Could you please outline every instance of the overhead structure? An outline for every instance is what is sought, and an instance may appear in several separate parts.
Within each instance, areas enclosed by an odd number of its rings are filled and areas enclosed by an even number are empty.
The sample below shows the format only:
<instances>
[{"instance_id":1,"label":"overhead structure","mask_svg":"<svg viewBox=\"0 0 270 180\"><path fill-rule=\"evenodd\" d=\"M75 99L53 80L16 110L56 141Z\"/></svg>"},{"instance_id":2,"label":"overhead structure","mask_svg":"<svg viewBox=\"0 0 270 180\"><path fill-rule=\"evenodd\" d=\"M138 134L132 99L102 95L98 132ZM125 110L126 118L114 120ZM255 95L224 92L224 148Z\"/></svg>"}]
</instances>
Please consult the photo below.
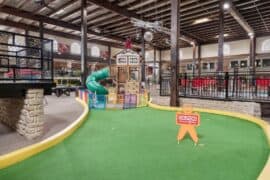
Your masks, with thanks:
<instances>
[{"instance_id":1,"label":"overhead structure","mask_svg":"<svg viewBox=\"0 0 270 180\"><path fill-rule=\"evenodd\" d=\"M250 37L256 36L255 35L255 34L254 30L245 19L239 12L235 7L231 1L230 0L228 1L224 1L223 4L223 9L229 12L231 15L241 26L247 33Z\"/></svg>"},{"instance_id":2,"label":"overhead structure","mask_svg":"<svg viewBox=\"0 0 270 180\"><path fill-rule=\"evenodd\" d=\"M170 0L149 0L145 1L139 0L102 0L87 0L87 24L90 28L87 31L87 35L90 42L102 44L106 46L110 45L113 47L123 47L123 43L129 36L132 40L135 48L141 48L141 43L137 42L138 38L136 38L140 32L141 28L135 27L131 21L132 17L137 21L150 22L148 23L162 22L162 28L158 28L160 31L153 32L154 37L152 41L146 45L146 50L149 46L153 46L159 49L170 49L170 43L165 43L169 37L171 22L171 11ZM59 0L45 1L46 4L34 3L34 1L22 0L18 0L8 1L0 1L0 23L2 30L12 31L12 28L28 29L30 31L40 32L38 22L43 21L44 25L44 33L56 36L61 36L73 39L80 40L81 20L80 14L81 6L81 1L71 0ZM217 36L219 33L218 25L219 12L218 8L220 0L206 0L202 1L194 0L182 0L180 5L181 17L181 41L179 41L180 47L191 47L191 41L196 40L198 44L202 45L217 42ZM225 15L225 27L224 32L226 41L243 39L247 38L247 34L252 35L253 31L256 37L266 36L270 35L270 19L266 17L270 9L270 1L261 1L248 0L244 1L227 1L234 3L227 7L229 12L233 15Z\"/></svg>"},{"instance_id":3,"label":"overhead structure","mask_svg":"<svg viewBox=\"0 0 270 180\"><path fill-rule=\"evenodd\" d=\"M20 10L16 8L8 6L0 6L0 12L6 13L14 16L18 16L21 17L35 21L37 21L53 25L58 26L76 31L80 31L81 28L80 25L76 25L65 21L59 20L46 16L35 14L32 13L24 10ZM96 36L100 36L117 41L124 42L125 40L125 38L115 36L111 35L107 35L98 33L92 30L88 29L87 32L88 33ZM136 43L133 44L136 45Z\"/></svg>"},{"instance_id":4,"label":"overhead structure","mask_svg":"<svg viewBox=\"0 0 270 180\"><path fill-rule=\"evenodd\" d=\"M119 6L112 2L106 2L98 0L87 0L90 2L103 7L109 10L119 14L126 17L130 19L133 24L137 27L147 29L152 29L170 36L170 29L166 27L159 23L157 22L159 21L151 22L147 21L147 18L145 18L136 14L136 13L128 11L120 7ZM187 36L180 36L180 39L192 45L192 43L196 43L196 40Z\"/></svg>"},{"instance_id":5,"label":"overhead structure","mask_svg":"<svg viewBox=\"0 0 270 180\"><path fill-rule=\"evenodd\" d=\"M154 23L141 20L135 18L131 18L131 22L135 25L134 26L141 28L146 29L163 33L169 36L170 36L171 32L169 28L163 26L163 24L157 21L153 22ZM197 42L196 40L191 38L184 35L180 35L179 39L184 41L190 44L191 45L196 44Z\"/></svg>"},{"instance_id":6,"label":"overhead structure","mask_svg":"<svg viewBox=\"0 0 270 180\"><path fill-rule=\"evenodd\" d=\"M246 32L247 34L250 38L250 54L249 61L250 67L252 71L255 71L256 67L255 68L256 50L256 35L254 30L240 13L236 8L232 2L231 0L229 1L225 1L223 5L224 10L228 11L230 14L239 24ZM256 6L255 8L257 8Z\"/></svg>"}]
</instances>

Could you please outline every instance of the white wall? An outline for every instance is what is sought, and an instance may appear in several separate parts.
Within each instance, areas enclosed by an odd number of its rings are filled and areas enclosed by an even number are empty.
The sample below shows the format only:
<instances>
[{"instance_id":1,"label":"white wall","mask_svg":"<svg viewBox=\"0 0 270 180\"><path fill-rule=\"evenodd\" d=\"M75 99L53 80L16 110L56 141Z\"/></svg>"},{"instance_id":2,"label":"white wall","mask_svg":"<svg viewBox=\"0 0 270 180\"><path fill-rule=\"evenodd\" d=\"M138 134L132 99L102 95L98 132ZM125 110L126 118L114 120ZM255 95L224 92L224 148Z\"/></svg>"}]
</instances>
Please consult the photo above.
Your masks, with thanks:
<instances>
[{"instance_id":1,"label":"white wall","mask_svg":"<svg viewBox=\"0 0 270 180\"><path fill-rule=\"evenodd\" d=\"M240 55L249 54L250 48L250 39L245 39L247 40L243 40L228 42L225 43L225 46L227 46L224 50L224 54L225 56ZM215 57L219 56L218 55L218 44L216 43L214 44L202 45L201 48L201 54L202 58ZM268 39L270 43L270 36L266 36L268 37L263 37L257 38L257 42L256 40L257 45L256 52L259 53L270 53L270 46L269 44L269 49L265 51L262 50L262 46L264 41ZM192 47L187 47L189 48L181 48L180 51L180 56L181 60L192 59ZM165 61L170 61L171 57L170 50L165 50L163 51L162 52L162 60ZM196 56L197 58L197 54L196 52Z\"/></svg>"},{"instance_id":2,"label":"white wall","mask_svg":"<svg viewBox=\"0 0 270 180\"><path fill-rule=\"evenodd\" d=\"M225 56L234 55L238 55L249 54L250 48L250 39L245 39L247 40L243 40L227 42L225 44L227 47L224 53ZM256 43L256 53L270 53L270 36L267 36L263 37L257 38ZM202 50L201 54L202 58L215 57L219 56L218 55L218 44L217 43L213 44L202 45L201 50ZM179 52L180 59L183 60L192 59L192 47L188 47L186 48L181 48ZM60 37L56 36L53 36L45 34L45 37L51 39L56 39L59 43L63 43L69 45L71 45L71 43L76 42L80 44L80 41L73 40ZM163 50L161 59L164 61L170 61L171 57L170 50ZM154 52L153 50L149 50L147 51L146 52L146 61L153 61L154 59ZM88 43L88 48L90 48L94 46L98 46L101 51L108 51L107 46L100 45L91 43ZM112 47L111 50L111 57L115 56L118 53L124 49L116 48ZM263 50L262 46L266 40L269 40L269 49ZM156 51L156 56L158 62L160 59L159 55L159 51ZM30 35L38 36L39 34L35 32L30 32ZM196 49L196 58L198 55L198 53Z\"/></svg>"},{"instance_id":3,"label":"white wall","mask_svg":"<svg viewBox=\"0 0 270 180\"><path fill-rule=\"evenodd\" d=\"M145 62L154 61L154 50L147 50L145 53L145 61L147 61ZM158 50L156 50L156 60L157 62L160 61L160 54Z\"/></svg>"},{"instance_id":4,"label":"white wall","mask_svg":"<svg viewBox=\"0 0 270 180\"><path fill-rule=\"evenodd\" d=\"M270 53L270 49L266 50L267 49L263 50L263 43L268 40L269 40L270 43L270 36L268 36L266 37L257 38L257 43L256 52L259 53Z\"/></svg>"},{"instance_id":5,"label":"white wall","mask_svg":"<svg viewBox=\"0 0 270 180\"><path fill-rule=\"evenodd\" d=\"M180 60L181 59L183 60L188 59L192 59L193 57L193 47L189 47L185 48L180 48L179 53ZM162 51L162 60L165 61L170 61L171 57L171 53L170 50L164 50L166 51ZM196 57L198 57L198 50L196 47Z\"/></svg>"}]
</instances>

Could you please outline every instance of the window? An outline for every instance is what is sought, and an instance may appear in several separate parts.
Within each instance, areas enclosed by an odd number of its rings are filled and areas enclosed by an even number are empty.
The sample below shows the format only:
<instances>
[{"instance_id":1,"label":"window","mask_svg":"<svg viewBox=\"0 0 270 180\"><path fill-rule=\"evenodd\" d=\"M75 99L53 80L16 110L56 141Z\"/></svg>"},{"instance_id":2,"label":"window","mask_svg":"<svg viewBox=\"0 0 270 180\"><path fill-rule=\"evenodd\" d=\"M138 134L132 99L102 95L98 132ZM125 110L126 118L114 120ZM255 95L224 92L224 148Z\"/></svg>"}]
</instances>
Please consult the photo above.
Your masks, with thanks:
<instances>
[{"instance_id":1,"label":"window","mask_svg":"<svg viewBox=\"0 0 270 180\"><path fill-rule=\"evenodd\" d=\"M145 52L145 60L147 61L150 57L150 56L149 52Z\"/></svg>"},{"instance_id":2,"label":"window","mask_svg":"<svg viewBox=\"0 0 270 180\"><path fill-rule=\"evenodd\" d=\"M224 51L224 55L230 55L230 45L228 44L224 44L223 51Z\"/></svg>"},{"instance_id":3,"label":"window","mask_svg":"<svg viewBox=\"0 0 270 180\"><path fill-rule=\"evenodd\" d=\"M246 60L242 60L241 62L240 60L240 67L243 68L247 67L247 61Z\"/></svg>"},{"instance_id":4,"label":"window","mask_svg":"<svg viewBox=\"0 0 270 180\"><path fill-rule=\"evenodd\" d=\"M187 64L187 70L192 70L192 64Z\"/></svg>"},{"instance_id":5,"label":"window","mask_svg":"<svg viewBox=\"0 0 270 180\"><path fill-rule=\"evenodd\" d=\"M215 63L209 63L210 70L215 69Z\"/></svg>"},{"instance_id":6,"label":"window","mask_svg":"<svg viewBox=\"0 0 270 180\"><path fill-rule=\"evenodd\" d=\"M58 41L56 39L52 39L53 41L53 52L58 52Z\"/></svg>"},{"instance_id":7,"label":"window","mask_svg":"<svg viewBox=\"0 0 270 180\"><path fill-rule=\"evenodd\" d=\"M255 66L257 67L261 67L261 60L259 59L258 58L255 62Z\"/></svg>"},{"instance_id":8,"label":"window","mask_svg":"<svg viewBox=\"0 0 270 180\"><path fill-rule=\"evenodd\" d=\"M263 59L262 64L263 67L269 67L270 65L270 59Z\"/></svg>"},{"instance_id":9,"label":"window","mask_svg":"<svg viewBox=\"0 0 270 180\"><path fill-rule=\"evenodd\" d=\"M235 68L239 66L238 61L231 61L230 66L231 68Z\"/></svg>"},{"instance_id":10,"label":"window","mask_svg":"<svg viewBox=\"0 0 270 180\"><path fill-rule=\"evenodd\" d=\"M268 40L264 40L262 44L262 51L265 52L270 51L270 39L266 39Z\"/></svg>"},{"instance_id":11,"label":"window","mask_svg":"<svg viewBox=\"0 0 270 180\"><path fill-rule=\"evenodd\" d=\"M94 57L100 57L100 50L97 46L93 46L91 49L91 55Z\"/></svg>"},{"instance_id":12,"label":"window","mask_svg":"<svg viewBox=\"0 0 270 180\"><path fill-rule=\"evenodd\" d=\"M76 43L72 43L71 46L71 54L80 54L81 53L81 49L80 44L75 42Z\"/></svg>"},{"instance_id":13,"label":"window","mask_svg":"<svg viewBox=\"0 0 270 180\"><path fill-rule=\"evenodd\" d=\"M202 65L202 69L205 70L209 69L208 68L208 63L203 63Z\"/></svg>"},{"instance_id":14,"label":"window","mask_svg":"<svg viewBox=\"0 0 270 180\"><path fill-rule=\"evenodd\" d=\"M10 36L8 40L8 44L11 44L15 46L12 46L8 46L8 50L11 51L18 51L22 49L22 47L19 47L15 45L17 45L24 46L25 44L25 38L22 36L15 36L14 43L13 42L13 36Z\"/></svg>"}]
</instances>

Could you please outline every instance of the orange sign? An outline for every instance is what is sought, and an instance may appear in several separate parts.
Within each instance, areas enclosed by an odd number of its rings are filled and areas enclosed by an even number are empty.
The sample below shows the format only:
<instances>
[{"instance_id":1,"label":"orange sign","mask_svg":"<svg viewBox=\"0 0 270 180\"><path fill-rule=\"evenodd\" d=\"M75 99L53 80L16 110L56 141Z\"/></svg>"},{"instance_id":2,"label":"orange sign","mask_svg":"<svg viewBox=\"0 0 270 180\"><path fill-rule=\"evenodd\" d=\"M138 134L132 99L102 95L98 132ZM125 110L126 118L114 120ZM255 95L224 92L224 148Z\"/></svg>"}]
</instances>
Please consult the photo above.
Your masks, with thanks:
<instances>
[{"instance_id":1,"label":"orange sign","mask_svg":"<svg viewBox=\"0 0 270 180\"><path fill-rule=\"evenodd\" d=\"M179 125L187 124L192 125L198 125L199 123L199 118L198 114L191 114L189 115L181 113L177 113L176 116L176 124Z\"/></svg>"},{"instance_id":2,"label":"orange sign","mask_svg":"<svg viewBox=\"0 0 270 180\"><path fill-rule=\"evenodd\" d=\"M178 143L183 139L186 134L189 134L195 144L197 144L199 139L198 138L196 130L196 127L200 125L200 116L198 113L192 112L192 106L187 106L187 105L182 108L182 111L184 112L177 112L176 115L176 124L181 126L179 129L179 131L177 137Z\"/></svg>"}]
</instances>

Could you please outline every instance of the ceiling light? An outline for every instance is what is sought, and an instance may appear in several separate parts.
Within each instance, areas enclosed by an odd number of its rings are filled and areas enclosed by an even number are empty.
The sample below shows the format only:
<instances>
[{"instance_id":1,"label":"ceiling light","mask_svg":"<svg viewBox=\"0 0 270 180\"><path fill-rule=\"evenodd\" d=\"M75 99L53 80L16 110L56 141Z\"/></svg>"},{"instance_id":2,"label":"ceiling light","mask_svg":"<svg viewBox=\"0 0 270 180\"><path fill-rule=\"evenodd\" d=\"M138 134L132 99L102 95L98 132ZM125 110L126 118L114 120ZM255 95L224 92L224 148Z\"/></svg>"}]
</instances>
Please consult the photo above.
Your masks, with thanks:
<instances>
[{"instance_id":1,"label":"ceiling light","mask_svg":"<svg viewBox=\"0 0 270 180\"><path fill-rule=\"evenodd\" d=\"M208 18L200 18L202 19L198 19L193 22L193 24L199 24L203 23L208 22L212 19Z\"/></svg>"},{"instance_id":2,"label":"ceiling light","mask_svg":"<svg viewBox=\"0 0 270 180\"><path fill-rule=\"evenodd\" d=\"M224 37L228 37L230 35L226 33L222 36ZM219 35L218 35L214 38L219 38Z\"/></svg>"},{"instance_id":3,"label":"ceiling light","mask_svg":"<svg viewBox=\"0 0 270 180\"><path fill-rule=\"evenodd\" d=\"M230 4L227 2L226 1L223 5L223 9L226 10L228 10L230 8Z\"/></svg>"},{"instance_id":4,"label":"ceiling light","mask_svg":"<svg viewBox=\"0 0 270 180\"><path fill-rule=\"evenodd\" d=\"M64 9L62 9L58 11L55 13L58 15L64 13Z\"/></svg>"},{"instance_id":5,"label":"ceiling light","mask_svg":"<svg viewBox=\"0 0 270 180\"><path fill-rule=\"evenodd\" d=\"M254 36L254 33L250 32L249 34L248 32L248 36L251 38L255 37Z\"/></svg>"},{"instance_id":6,"label":"ceiling light","mask_svg":"<svg viewBox=\"0 0 270 180\"><path fill-rule=\"evenodd\" d=\"M98 28L94 28L93 31L100 34L101 33L101 29Z\"/></svg>"}]
</instances>

